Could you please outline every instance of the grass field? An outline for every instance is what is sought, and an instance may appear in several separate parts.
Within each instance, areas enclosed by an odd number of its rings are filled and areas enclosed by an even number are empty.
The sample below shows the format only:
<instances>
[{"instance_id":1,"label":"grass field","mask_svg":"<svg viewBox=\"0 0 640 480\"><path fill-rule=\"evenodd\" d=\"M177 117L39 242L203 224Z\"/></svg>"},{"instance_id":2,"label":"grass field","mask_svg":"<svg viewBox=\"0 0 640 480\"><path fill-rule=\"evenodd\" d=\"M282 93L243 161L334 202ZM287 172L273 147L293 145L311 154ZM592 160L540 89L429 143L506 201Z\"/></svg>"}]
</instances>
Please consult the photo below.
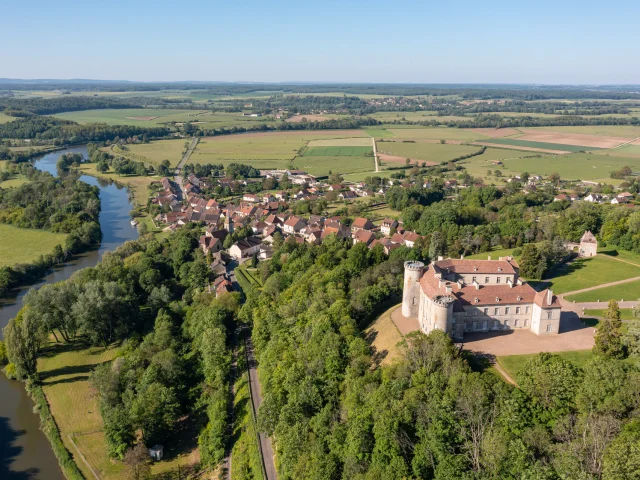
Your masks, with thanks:
<instances>
[{"instance_id":1,"label":"grass field","mask_svg":"<svg viewBox=\"0 0 640 480\"><path fill-rule=\"evenodd\" d=\"M172 166L176 166L180 161L185 150L185 142L189 143L189 141L184 139L178 139L174 140L162 140L139 144L127 145L128 150L133 154L142 156L149 159L150 163L159 164L164 160L169 160Z\"/></svg>"},{"instance_id":2,"label":"grass field","mask_svg":"<svg viewBox=\"0 0 640 480\"><path fill-rule=\"evenodd\" d=\"M553 132L577 134L594 135L609 136L635 138L640 137L640 126L616 125L599 125L595 126L564 126L542 127L528 127L527 130L536 130Z\"/></svg>"},{"instance_id":3,"label":"grass field","mask_svg":"<svg viewBox=\"0 0 640 480\"><path fill-rule=\"evenodd\" d=\"M622 308L624 309L620 309L621 313L621 320L637 320L638 318L633 315L632 309L626 309ZM605 309L587 309L583 311L586 316L603 317Z\"/></svg>"},{"instance_id":4,"label":"grass field","mask_svg":"<svg viewBox=\"0 0 640 480\"><path fill-rule=\"evenodd\" d=\"M314 146L309 148L303 153L303 157L314 156L363 156L367 154L371 154L373 150L371 146Z\"/></svg>"},{"instance_id":5,"label":"grass field","mask_svg":"<svg viewBox=\"0 0 640 480\"><path fill-rule=\"evenodd\" d=\"M438 163L479 151L480 147L474 146L431 143L405 143L404 142L378 142L377 146L378 152L404 158L409 158L413 161L428 161Z\"/></svg>"},{"instance_id":6,"label":"grass field","mask_svg":"<svg viewBox=\"0 0 640 480\"><path fill-rule=\"evenodd\" d=\"M391 318L391 314L399 305L395 305L386 311L376 319L374 323L365 330L365 338L376 350L375 354L382 364L389 364L395 359L399 357L400 353L396 345L403 340L403 336L393 322Z\"/></svg>"},{"instance_id":7,"label":"grass field","mask_svg":"<svg viewBox=\"0 0 640 480\"><path fill-rule=\"evenodd\" d=\"M521 355L501 356L496 358L498 362L507 372L513 379L517 381L518 373L522 370L529 360L538 354L527 354L525 355ZM587 362L593 358L593 354L591 350L577 350L579 351L558 352L553 354L559 356L572 363L577 367L583 367Z\"/></svg>"},{"instance_id":8,"label":"grass field","mask_svg":"<svg viewBox=\"0 0 640 480\"><path fill-rule=\"evenodd\" d=\"M640 276L640 270L637 266L618 261L599 254L598 256L590 258L579 258L553 271L551 277L547 279L551 282L554 293L559 294L575 291L617 281ZM610 288L617 289L622 289L625 284ZM640 297L640 289L638 289L636 297ZM576 295L566 299L573 300ZM593 294L595 291L584 294Z\"/></svg>"},{"instance_id":9,"label":"grass field","mask_svg":"<svg viewBox=\"0 0 640 480\"><path fill-rule=\"evenodd\" d=\"M394 137L394 134L388 130L383 128L366 128L368 129L364 129L364 132L371 136L371 137L378 138L390 138Z\"/></svg>"},{"instance_id":10,"label":"grass field","mask_svg":"<svg viewBox=\"0 0 640 480\"><path fill-rule=\"evenodd\" d=\"M28 182L28 179L21 175L17 175L19 176L12 176L14 177L4 181L0 181L0 188L8 189L9 188L14 188Z\"/></svg>"},{"instance_id":11,"label":"grass field","mask_svg":"<svg viewBox=\"0 0 640 480\"><path fill-rule=\"evenodd\" d=\"M485 135L473 131L469 129L452 128L444 127L406 128L399 128L396 126L388 126L385 128L396 137L402 139L426 139L439 140L441 139L450 140L471 141L490 138Z\"/></svg>"},{"instance_id":12,"label":"grass field","mask_svg":"<svg viewBox=\"0 0 640 480\"><path fill-rule=\"evenodd\" d=\"M506 182L509 174L522 173L524 171L516 171L508 168L508 162L503 165L495 165L492 161L500 161L505 162L506 160L519 159L523 159L523 157L530 157L528 161L533 162L541 156L533 152L508 149L494 148L488 147L483 154L472 157L458 162L457 165L463 166L471 176L483 178L488 181L489 177L486 171L502 170L504 177L500 178L491 177L490 180L497 184ZM530 171L535 167L530 167Z\"/></svg>"},{"instance_id":13,"label":"grass field","mask_svg":"<svg viewBox=\"0 0 640 480\"><path fill-rule=\"evenodd\" d=\"M565 297L567 301L584 302L607 301L611 299L619 301L623 300L630 301L640 300L640 280L630 282L613 286L601 288L590 291L577 294ZM636 269L636 276L640 276L638 271L638 267L632 267Z\"/></svg>"},{"instance_id":14,"label":"grass field","mask_svg":"<svg viewBox=\"0 0 640 480\"><path fill-rule=\"evenodd\" d=\"M386 112L375 112L366 116L371 117L382 122L407 121L413 121L418 122L438 119L437 112L433 111L392 111Z\"/></svg>"},{"instance_id":15,"label":"grass field","mask_svg":"<svg viewBox=\"0 0 640 480\"><path fill-rule=\"evenodd\" d=\"M58 113L53 116L60 118L77 122L82 124L89 123L105 123L111 125L117 125L122 124L140 126L159 126L168 122L172 122L197 121L196 116L201 111L172 109L162 109L143 108L139 109L101 109Z\"/></svg>"},{"instance_id":16,"label":"grass field","mask_svg":"<svg viewBox=\"0 0 640 480\"><path fill-rule=\"evenodd\" d=\"M34 229L23 229L4 224L0 224L0 263L0 267L31 263L37 259L41 255L48 254L52 252L55 246L59 244L64 245L67 234L52 233L44 230Z\"/></svg>"},{"instance_id":17,"label":"grass field","mask_svg":"<svg viewBox=\"0 0 640 480\"><path fill-rule=\"evenodd\" d=\"M129 187L134 192L134 200L141 205L146 205L149 194L149 186L152 182L161 180L161 177L157 176L121 176L117 174L108 172L104 173L97 172L95 168L97 164L84 164L80 167L80 171L85 174L99 178L109 179Z\"/></svg>"},{"instance_id":18,"label":"grass field","mask_svg":"<svg viewBox=\"0 0 640 480\"><path fill-rule=\"evenodd\" d=\"M640 254L627 251L618 248L614 246L607 246L605 247L601 247L598 249L598 253L613 257L633 263L640 266Z\"/></svg>"},{"instance_id":19,"label":"grass field","mask_svg":"<svg viewBox=\"0 0 640 480\"><path fill-rule=\"evenodd\" d=\"M640 170L640 159L609 156L593 153L574 153L562 155L541 155L540 157L518 158L504 160L504 165L489 167L493 169L498 168L504 172L519 173L527 171L532 174L539 174L545 176L555 172L559 173L562 179L569 180L588 180L605 182L611 184L621 183L610 178L610 172L627 165L631 166L633 170Z\"/></svg>"},{"instance_id":20,"label":"grass field","mask_svg":"<svg viewBox=\"0 0 640 480\"><path fill-rule=\"evenodd\" d=\"M495 138L490 140L484 140L484 143L489 143L501 145L510 145L514 146L535 148L551 150L555 150L571 152L575 152L595 150L601 150L595 147L579 146L572 145L551 143L522 140L515 138Z\"/></svg>"},{"instance_id":21,"label":"grass field","mask_svg":"<svg viewBox=\"0 0 640 480\"><path fill-rule=\"evenodd\" d=\"M615 148L604 150L598 153L609 155L627 157L631 158L640 159L640 145L626 145L619 148Z\"/></svg>"},{"instance_id":22,"label":"grass field","mask_svg":"<svg viewBox=\"0 0 640 480\"><path fill-rule=\"evenodd\" d=\"M497 249L490 252L486 252L472 255L465 256L466 259L471 259L488 260L489 255L493 260L497 260L499 257L510 256L513 254L514 249ZM518 257L513 257L516 258Z\"/></svg>"},{"instance_id":23,"label":"grass field","mask_svg":"<svg viewBox=\"0 0 640 480\"><path fill-rule=\"evenodd\" d=\"M0 124L7 123L16 119L16 117L9 116L5 114L0 112Z\"/></svg>"},{"instance_id":24,"label":"grass field","mask_svg":"<svg viewBox=\"0 0 640 480\"><path fill-rule=\"evenodd\" d=\"M372 139L369 137L355 137L351 138L344 138L328 139L312 140L308 142L308 147L332 147L336 146L341 147L372 147Z\"/></svg>"}]
</instances>

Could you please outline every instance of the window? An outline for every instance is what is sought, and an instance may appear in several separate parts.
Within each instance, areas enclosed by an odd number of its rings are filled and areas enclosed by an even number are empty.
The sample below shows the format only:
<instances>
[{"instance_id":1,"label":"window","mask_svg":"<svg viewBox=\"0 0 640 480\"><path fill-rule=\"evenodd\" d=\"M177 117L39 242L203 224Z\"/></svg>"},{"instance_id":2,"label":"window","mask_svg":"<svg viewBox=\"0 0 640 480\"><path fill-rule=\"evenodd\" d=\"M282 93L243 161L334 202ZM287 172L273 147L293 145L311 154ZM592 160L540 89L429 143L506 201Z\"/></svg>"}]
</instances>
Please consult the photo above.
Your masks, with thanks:
<instances>
[{"instance_id":1,"label":"window","mask_svg":"<svg viewBox=\"0 0 640 480\"><path fill-rule=\"evenodd\" d=\"M413 297L413 299L412 304L415 305L417 304L417 300L416 297Z\"/></svg>"},{"instance_id":2,"label":"window","mask_svg":"<svg viewBox=\"0 0 640 480\"><path fill-rule=\"evenodd\" d=\"M500 282L500 277L496 277L496 283L499 284Z\"/></svg>"},{"instance_id":3,"label":"window","mask_svg":"<svg viewBox=\"0 0 640 480\"><path fill-rule=\"evenodd\" d=\"M514 322L514 326L517 327L518 327L519 323L519 321L517 318Z\"/></svg>"},{"instance_id":4,"label":"window","mask_svg":"<svg viewBox=\"0 0 640 480\"><path fill-rule=\"evenodd\" d=\"M506 315L510 314L510 307L506 307L505 309L505 313Z\"/></svg>"},{"instance_id":5,"label":"window","mask_svg":"<svg viewBox=\"0 0 640 480\"><path fill-rule=\"evenodd\" d=\"M485 283L487 283L487 285L490 281L490 277L485 277Z\"/></svg>"},{"instance_id":6,"label":"window","mask_svg":"<svg viewBox=\"0 0 640 480\"><path fill-rule=\"evenodd\" d=\"M552 331L552 326L551 324L547 324L546 328L546 332L549 333Z\"/></svg>"},{"instance_id":7,"label":"window","mask_svg":"<svg viewBox=\"0 0 640 480\"><path fill-rule=\"evenodd\" d=\"M531 307L527 306L525 308L525 313L530 313L530 308Z\"/></svg>"},{"instance_id":8,"label":"window","mask_svg":"<svg viewBox=\"0 0 640 480\"><path fill-rule=\"evenodd\" d=\"M505 320L504 324L504 328L507 329L509 328L509 321L507 320Z\"/></svg>"},{"instance_id":9,"label":"window","mask_svg":"<svg viewBox=\"0 0 640 480\"><path fill-rule=\"evenodd\" d=\"M527 327L528 325L528 321L526 318L524 321L524 326Z\"/></svg>"},{"instance_id":10,"label":"window","mask_svg":"<svg viewBox=\"0 0 640 480\"><path fill-rule=\"evenodd\" d=\"M550 309L547 313L547 319L552 319L552 313L553 313Z\"/></svg>"},{"instance_id":11,"label":"window","mask_svg":"<svg viewBox=\"0 0 640 480\"><path fill-rule=\"evenodd\" d=\"M475 276L473 276L472 279L472 283L477 281Z\"/></svg>"},{"instance_id":12,"label":"window","mask_svg":"<svg viewBox=\"0 0 640 480\"><path fill-rule=\"evenodd\" d=\"M494 315L499 315L499 308L496 307L494 310Z\"/></svg>"},{"instance_id":13,"label":"window","mask_svg":"<svg viewBox=\"0 0 640 480\"><path fill-rule=\"evenodd\" d=\"M521 309L520 307L516 307L516 314L520 314L521 313Z\"/></svg>"},{"instance_id":14,"label":"window","mask_svg":"<svg viewBox=\"0 0 640 480\"><path fill-rule=\"evenodd\" d=\"M483 314L486 315L488 315L488 308L484 308L483 310Z\"/></svg>"}]
</instances>

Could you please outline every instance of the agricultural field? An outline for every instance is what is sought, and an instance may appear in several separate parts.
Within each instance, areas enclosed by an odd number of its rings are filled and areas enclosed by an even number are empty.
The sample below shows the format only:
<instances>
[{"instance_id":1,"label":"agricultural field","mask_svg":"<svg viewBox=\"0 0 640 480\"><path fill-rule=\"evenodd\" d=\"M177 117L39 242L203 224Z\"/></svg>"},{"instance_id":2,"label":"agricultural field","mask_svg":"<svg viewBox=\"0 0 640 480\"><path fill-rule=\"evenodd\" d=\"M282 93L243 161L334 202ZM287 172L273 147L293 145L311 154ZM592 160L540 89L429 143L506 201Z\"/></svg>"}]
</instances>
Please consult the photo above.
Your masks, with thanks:
<instances>
[{"instance_id":1,"label":"agricultural field","mask_svg":"<svg viewBox=\"0 0 640 480\"><path fill-rule=\"evenodd\" d=\"M367 128L363 131L372 137L377 138L393 138L395 135L391 132L388 130L384 128Z\"/></svg>"},{"instance_id":2,"label":"agricultural field","mask_svg":"<svg viewBox=\"0 0 640 480\"><path fill-rule=\"evenodd\" d=\"M304 157L319 156L364 156L362 155L372 154L373 150L371 146L314 146L308 148L303 155Z\"/></svg>"},{"instance_id":3,"label":"agricultural field","mask_svg":"<svg viewBox=\"0 0 640 480\"><path fill-rule=\"evenodd\" d=\"M443 127L431 127L417 128L412 126L412 128L401 128L389 125L385 128L399 139L417 139L446 140L473 141L489 138L485 135L477 132L472 129L466 129Z\"/></svg>"},{"instance_id":4,"label":"agricultural field","mask_svg":"<svg viewBox=\"0 0 640 480\"><path fill-rule=\"evenodd\" d=\"M501 178L491 178L491 181L497 184L506 182L509 174L522 173L521 171L510 171L508 164L497 165L492 162L499 161L504 162L508 160L519 159L526 157L531 161L533 161L541 156L533 152L522 151L509 149L494 148L488 147L484 153L458 162L458 165L463 166L469 174L475 177L483 178L488 181L487 170L501 170L505 176Z\"/></svg>"},{"instance_id":5,"label":"agricultural field","mask_svg":"<svg viewBox=\"0 0 640 480\"><path fill-rule=\"evenodd\" d=\"M397 160L389 158L383 158L386 162L391 163L391 162L404 164L406 158L410 158L413 162L417 161L420 162L424 161L438 163L456 158L460 156L467 155L478 151L480 147L474 146L432 143L406 143L395 141L393 142L377 142L377 148L379 153L397 157Z\"/></svg>"},{"instance_id":6,"label":"agricultural field","mask_svg":"<svg viewBox=\"0 0 640 480\"><path fill-rule=\"evenodd\" d=\"M608 287L601 288L573 295L567 296L565 300L579 302L592 302L601 301L606 302L611 299L619 300L632 300L630 301L640 300L640 280L638 280L629 282ZM640 276L638 271L638 267L633 267L635 270L636 276Z\"/></svg>"},{"instance_id":7,"label":"agricultural field","mask_svg":"<svg viewBox=\"0 0 640 480\"><path fill-rule=\"evenodd\" d=\"M140 126L160 126L169 122L181 122L189 120L196 121L194 117L200 112L196 110L162 109L144 109L101 109L69 112L65 112L53 115L53 116L83 124L88 123L105 123L111 125L118 125L122 124Z\"/></svg>"},{"instance_id":8,"label":"agricultural field","mask_svg":"<svg viewBox=\"0 0 640 480\"><path fill-rule=\"evenodd\" d=\"M338 138L334 139L312 140L308 142L308 147L329 147L336 146L340 147L347 146L368 147L372 147L372 139L369 137L355 137L351 138Z\"/></svg>"},{"instance_id":9,"label":"agricultural field","mask_svg":"<svg viewBox=\"0 0 640 480\"><path fill-rule=\"evenodd\" d=\"M598 125L596 126L561 126L539 127L528 127L527 130L541 132L548 132L586 135L603 136L624 137L630 140L636 138L640 137L640 126L620 125Z\"/></svg>"},{"instance_id":10,"label":"agricultural field","mask_svg":"<svg viewBox=\"0 0 640 480\"><path fill-rule=\"evenodd\" d=\"M372 156L357 155L347 156L305 156L294 158L292 164L294 168L303 170L313 175L320 176L327 175L331 172L343 174L349 174L362 172L373 172L374 168L374 160ZM352 181L352 178L345 175L345 177ZM369 173L363 177L373 174Z\"/></svg>"},{"instance_id":11,"label":"agricultural field","mask_svg":"<svg viewBox=\"0 0 640 480\"><path fill-rule=\"evenodd\" d=\"M521 140L519 136L518 138L496 138L489 140L484 140L483 143L485 144L508 145L518 147L533 148L543 150L550 150L556 152L577 152L589 150L596 150L598 149L593 147L570 145L535 141Z\"/></svg>"},{"instance_id":12,"label":"agricultural field","mask_svg":"<svg viewBox=\"0 0 640 480\"><path fill-rule=\"evenodd\" d=\"M64 245L67 234L54 233L39 229L24 229L5 224L0 224L0 237L2 240L0 243L0 267L31 263L37 259L42 255L52 253L55 246L59 244Z\"/></svg>"},{"instance_id":13,"label":"agricultural field","mask_svg":"<svg viewBox=\"0 0 640 480\"><path fill-rule=\"evenodd\" d=\"M591 258L579 258L555 270L551 273L551 277L544 279L551 283L551 287L555 294L562 294L622 280L640 276L640 270L638 266L618 261L602 255ZM626 284L622 284L612 288L617 289L622 289ZM640 298L640 288L636 292L636 296ZM573 296L567 299L574 300ZM591 292L586 293L592 293L598 290Z\"/></svg>"},{"instance_id":14,"label":"agricultural field","mask_svg":"<svg viewBox=\"0 0 640 480\"><path fill-rule=\"evenodd\" d=\"M564 180L589 180L612 184L620 183L620 180L610 179L610 173L627 165L631 166L636 171L640 169L640 159L623 157L618 157L603 155L599 153L578 153L559 155L546 155L520 158L504 159L504 165L494 166L504 172L515 173L527 172L545 176L557 172Z\"/></svg>"},{"instance_id":15,"label":"agricultural field","mask_svg":"<svg viewBox=\"0 0 640 480\"><path fill-rule=\"evenodd\" d=\"M406 112L398 111L389 111L387 112L378 112L366 115L367 117L371 117L382 122L407 121L418 122L438 119L436 111L404 111Z\"/></svg>"},{"instance_id":16,"label":"agricultural field","mask_svg":"<svg viewBox=\"0 0 640 480\"><path fill-rule=\"evenodd\" d=\"M604 154L612 156L618 156L631 158L640 159L640 144L629 144L621 147L604 150L598 153Z\"/></svg>"},{"instance_id":17,"label":"agricultural field","mask_svg":"<svg viewBox=\"0 0 640 480\"><path fill-rule=\"evenodd\" d=\"M135 144L127 145L128 151L123 153L124 157L129 152L134 155L130 156L134 160L144 161L152 164L159 165L164 159L169 160L172 166L177 166L186 150L185 143L190 143L190 140L180 139L174 140L160 140L147 143ZM113 154L123 154L114 150ZM136 158L138 156L143 158Z\"/></svg>"}]
</instances>

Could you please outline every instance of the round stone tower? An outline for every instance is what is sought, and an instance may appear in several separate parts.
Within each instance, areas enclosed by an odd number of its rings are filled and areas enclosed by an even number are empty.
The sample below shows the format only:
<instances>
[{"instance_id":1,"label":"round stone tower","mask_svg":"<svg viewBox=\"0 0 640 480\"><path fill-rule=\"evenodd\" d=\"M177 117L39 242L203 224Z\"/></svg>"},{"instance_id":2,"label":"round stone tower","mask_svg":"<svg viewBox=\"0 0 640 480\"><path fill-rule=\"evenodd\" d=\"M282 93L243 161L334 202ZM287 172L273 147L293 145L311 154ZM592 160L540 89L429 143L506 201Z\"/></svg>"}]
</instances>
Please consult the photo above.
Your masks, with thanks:
<instances>
[{"instance_id":1,"label":"round stone tower","mask_svg":"<svg viewBox=\"0 0 640 480\"><path fill-rule=\"evenodd\" d=\"M453 315L453 305L454 301L453 297L446 295L440 295L433 298L432 315L432 321L433 329L441 330L451 335Z\"/></svg>"},{"instance_id":2,"label":"round stone tower","mask_svg":"<svg viewBox=\"0 0 640 480\"><path fill-rule=\"evenodd\" d=\"M404 264L405 269L403 295L402 311L402 315L406 317L417 317L420 297L420 286L419 281L423 274L424 264L418 261L406 261Z\"/></svg>"}]
</instances>

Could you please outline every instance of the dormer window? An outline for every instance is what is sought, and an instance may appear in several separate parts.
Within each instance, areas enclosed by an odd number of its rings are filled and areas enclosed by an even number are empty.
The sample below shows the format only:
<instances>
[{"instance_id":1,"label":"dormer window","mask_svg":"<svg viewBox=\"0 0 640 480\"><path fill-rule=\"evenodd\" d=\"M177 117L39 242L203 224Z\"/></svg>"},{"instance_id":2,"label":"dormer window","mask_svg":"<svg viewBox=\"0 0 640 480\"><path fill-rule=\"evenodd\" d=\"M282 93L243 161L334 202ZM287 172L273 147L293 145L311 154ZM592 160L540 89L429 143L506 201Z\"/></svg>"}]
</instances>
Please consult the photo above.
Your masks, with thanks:
<instances>
[{"instance_id":1,"label":"dormer window","mask_svg":"<svg viewBox=\"0 0 640 480\"><path fill-rule=\"evenodd\" d=\"M521 301L521 297L519 295L517 298L517 301Z\"/></svg>"},{"instance_id":2,"label":"dormer window","mask_svg":"<svg viewBox=\"0 0 640 480\"><path fill-rule=\"evenodd\" d=\"M478 270L477 266L476 268L475 266L473 269L474 272L477 272Z\"/></svg>"},{"instance_id":3,"label":"dormer window","mask_svg":"<svg viewBox=\"0 0 640 480\"><path fill-rule=\"evenodd\" d=\"M502 268L500 267L498 267L498 272L501 272L502 270Z\"/></svg>"},{"instance_id":4,"label":"dormer window","mask_svg":"<svg viewBox=\"0 0 640 480\"><path fill-rule=\"evenodd\" d=\"M474 299L474 303L479 303L479 299L477 297L475 298Z\"/></svg>"},{"instance_id":5,"label":"dormer window","mask_svg":"<svg viewBox=\"0 0 640 480\"><path fill-rule=\"evenodd\" d=\"M500 298L498 297L496 297L496 302L499 302L500 300Z\"/></svg>"}]
</instances>

